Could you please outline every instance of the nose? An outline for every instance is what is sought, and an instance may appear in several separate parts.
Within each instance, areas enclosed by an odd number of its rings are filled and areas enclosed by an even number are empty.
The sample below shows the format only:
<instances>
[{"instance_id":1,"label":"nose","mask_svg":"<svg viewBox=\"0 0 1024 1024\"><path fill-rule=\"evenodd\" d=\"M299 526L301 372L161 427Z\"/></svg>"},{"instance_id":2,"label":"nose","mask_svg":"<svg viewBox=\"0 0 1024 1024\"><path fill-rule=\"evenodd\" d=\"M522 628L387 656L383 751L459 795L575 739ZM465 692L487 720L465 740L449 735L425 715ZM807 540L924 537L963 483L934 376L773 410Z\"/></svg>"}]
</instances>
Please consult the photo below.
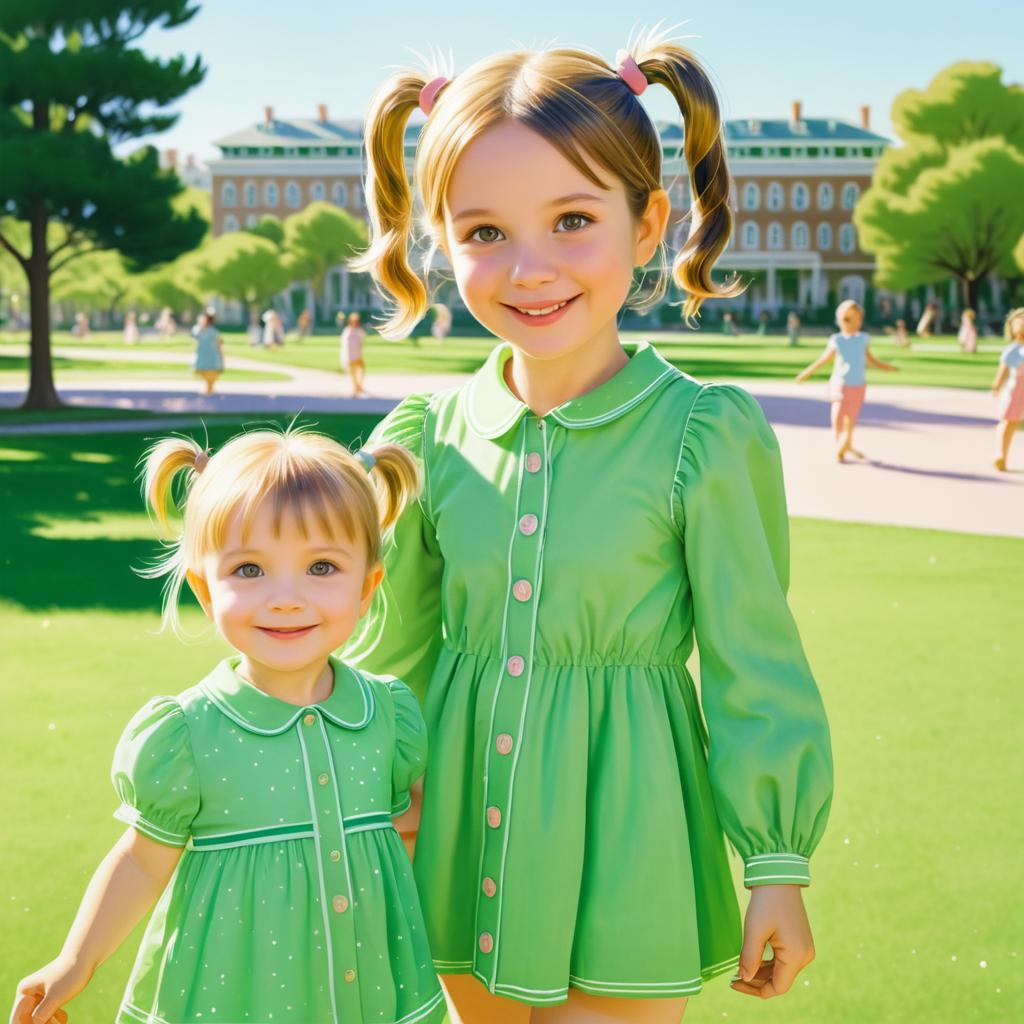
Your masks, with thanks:
<instances>
[{"instance_id":1,"label":"nose","mask_svg":"<svg viewBox=\"0 0 1024 1024\"><path fill-rule=\"evenodd\" d=\"M306 602L297 588L286 586L276 590L268 599L268 607L275 612L292 612L300 610L305 607Z\"/></svg>"},{"instance_id":2,"label":"nose","mask_svg":"<svg viewBox=\"0 0 1024 1024\"><path fill-rule=\"evenodd\" d=\"M528 246L522 245L516 250L510 273L510 283L523 289L534 289L549 283L557 278L558 272L542 246L536 245Z\"/></svg>"}]
</instances>

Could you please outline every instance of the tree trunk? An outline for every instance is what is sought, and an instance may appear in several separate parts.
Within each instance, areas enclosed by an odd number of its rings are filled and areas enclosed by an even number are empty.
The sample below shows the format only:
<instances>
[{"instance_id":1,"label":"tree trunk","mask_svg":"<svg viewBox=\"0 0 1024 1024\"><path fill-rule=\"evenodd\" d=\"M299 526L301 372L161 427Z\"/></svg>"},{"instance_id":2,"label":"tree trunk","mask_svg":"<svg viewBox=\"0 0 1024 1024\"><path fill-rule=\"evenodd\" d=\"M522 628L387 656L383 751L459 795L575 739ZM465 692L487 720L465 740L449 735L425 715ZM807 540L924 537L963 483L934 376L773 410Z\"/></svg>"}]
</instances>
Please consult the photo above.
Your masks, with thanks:
<instances>
[{"instance_id":1,"label":"tree trunk","mask_svg":"<svg viewBox=\"0 0 1024 1024\"><path fill-rule=\"evenodd\" d=\"M984 278L965 277L961 279L961 291L965 308L971 308L977 315L978 311L978 301L981 282Z\"/></svg>"},{"instance_id":2,"label":"tree trunk","mask_svg":"<svg viewBox=\"0 0 1024 1024\"><path fill-rule=\"evenodd\" d=\"M47 245L47 217L43 200L37 200L33 205L30 224L31 234L31 248L27 273L30 293L30 375L28 392L21 409L48 410L64 407L54 385L50 337L50 272Z\"/></svg>"}]
</instances>

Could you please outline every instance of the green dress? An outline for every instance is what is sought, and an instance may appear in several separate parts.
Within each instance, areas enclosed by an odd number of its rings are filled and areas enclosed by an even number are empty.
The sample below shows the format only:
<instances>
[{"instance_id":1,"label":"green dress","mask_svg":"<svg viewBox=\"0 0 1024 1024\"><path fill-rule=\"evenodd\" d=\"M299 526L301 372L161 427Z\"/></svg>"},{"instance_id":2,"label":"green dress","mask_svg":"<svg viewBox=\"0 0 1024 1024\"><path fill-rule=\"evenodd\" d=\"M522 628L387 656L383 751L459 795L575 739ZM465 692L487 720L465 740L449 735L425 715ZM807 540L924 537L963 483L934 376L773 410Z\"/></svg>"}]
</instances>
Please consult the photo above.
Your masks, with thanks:
<instances>
[{"instance_id":1,"label":"green dress","mask_svg":"<svg viewBox=\"0 0 1024 1024\"><path fill-rule=\"evenodd\" d=\"M441 1021L445 1012L407 855L390 819L409 806L409 785L422 773L426 757L426 732L416 699L400 681L355 671L333 658L334 688L328 699L304 708L275 699L240 678L236 658L224 660L204 681L174 697L155 697L128 724L115 753L112 777L122 803L115 816L160 843L187 848L150 918L115 1024L193 1024L198 1021L232 1024L387 1024Z\"/></svg>"},{"instance_id":2,"label":"green dress","mask_svg":"<svg viewBox=\"0 0 1024 1024\"><path fill-rule=\"evenodd\" d=\"M745 859L745 884L809 883L808 858L823 833L833 788L827 719L787 603L788 526L777 442L756 401L737 386L701 385L666 362L650 345L628 348L630 362L604 385L537 418L507 389L501 371L512 350L501 344L466 387L405 400L378 428L373 439L400 442L421 458L426 478L421 500L406 512L386 544L386 576L375 607L344 652L357 665L401 674L422 700L431 746L414 867L436 967L443 973L473 973L493 992L539 1006L566 1000L568 986L599 995L665 997L697 993L703 980L736 966L741 940L740 918L722 831ZM702 698L686 668L695 634L701 657Z\"/></svg>"}]
</instances>

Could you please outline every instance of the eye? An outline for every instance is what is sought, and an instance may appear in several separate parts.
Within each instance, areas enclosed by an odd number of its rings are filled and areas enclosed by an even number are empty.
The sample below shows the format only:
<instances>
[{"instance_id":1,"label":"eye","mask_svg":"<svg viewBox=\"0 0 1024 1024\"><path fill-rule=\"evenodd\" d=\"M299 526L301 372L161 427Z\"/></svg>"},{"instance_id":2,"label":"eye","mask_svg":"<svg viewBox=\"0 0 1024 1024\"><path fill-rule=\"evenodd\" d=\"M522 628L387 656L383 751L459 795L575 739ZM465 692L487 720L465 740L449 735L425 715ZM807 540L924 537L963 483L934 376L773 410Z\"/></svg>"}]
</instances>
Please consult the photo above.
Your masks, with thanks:
<instances>
[{"instance_id":1,"label":"eye","mask_svg":"<svg viewBox=\"0 0 1024 1024\"><path fill-rule=\"evenodd\" d=\"M585 214L576 212L569 212L558 218L558 224L566 223L566 232L572 232L577 231L584 227L588 224L593 222L593 218Z\"/></svg>"},{"instance_id":2,"label":"eye","mask_svg":"<svg viewBox=\"0 0 1024 1024\"><path fill-rule=\"evenodd\" d=\"M486 244L497 240L496 236L501 236L499 229L489 225L485 225L475 229L468 237L469 240L476 241ZM483 233L489 233L492 237L477 237Z\"/></svg>"},{"instance_id":3,"label":"eye","mask_svg":"<svg viewBox=\"0 0 1024 1024\"><path fill-rule=\"evenodd\" d=\"M324 560L320 560L311 564L308 571L310 575L317 576L326 576L338 571L336 566L331 562Z\"/></svg>"},{"instance_id":4,"label":"eye","mask_svg":"<svg viewBox=\"0 0 1024 1024\"><path fill-rule=\"evenodd\" d=\"M247 579L253 579L263 575L262 569L254 563L243 563L235 569L232 574Z\"/></svg>"}]
</instances>

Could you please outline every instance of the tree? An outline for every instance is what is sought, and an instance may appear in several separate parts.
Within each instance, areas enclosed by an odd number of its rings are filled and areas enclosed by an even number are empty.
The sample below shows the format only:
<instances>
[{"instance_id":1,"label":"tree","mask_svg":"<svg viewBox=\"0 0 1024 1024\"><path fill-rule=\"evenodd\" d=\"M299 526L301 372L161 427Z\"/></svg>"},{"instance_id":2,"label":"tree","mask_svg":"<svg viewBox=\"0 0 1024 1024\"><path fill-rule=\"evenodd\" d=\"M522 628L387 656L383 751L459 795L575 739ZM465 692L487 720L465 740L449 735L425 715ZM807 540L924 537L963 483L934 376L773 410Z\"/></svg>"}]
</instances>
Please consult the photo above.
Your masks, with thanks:
<instances>
[{"instance_id":1,"label":"tree","mask_svg":"<svg viewBox=\"0 0 1024 1024\"><path fill-rule=\"evenodd\" d=\"M980 285L991 273L1014 273L1012 249L1024 228L1024 209L1018 197L1024 193L1024 88L1002 84L1000 67L986 62L961 62L942 70L924 91L909 89L894 100L892 115L895 129L906 145L888 150L879 161L873 180L853 212L862 247L877 257L876 281L881 287L905 289L953 278L958 280L964 305L976 309Z\"/></svg>"},{"instance_id":2,"label":"tree","mask_svg":"<svg viewBox=\"0 0 1024 1024\"><path fill-rule=\"evenodd\" d=\"M285 231L282 222L276 217L269 215L264 215L256 225L243 229L252 234L269 240L279 248L283 248L285 239Z\"/></svg>"},{"instance_id":3,"label":"tree","mask_svg":"<svg viewBox=\"0 0 1024 1024\"><path fill-rule=\"evenodd\" d=\"M0 146L3 152L0 200L4 212L29 225L27 252L1 232L0 243L19 263L29 282L31 323L30 383L25 408L52 408L61 405L53 383L49 314L51 277L71 260L99 249L117 249L134 271L168 261L198 244L206 228L199 213L175 214L171 202L183 189L175 173L160 171L156 150L145 146L124 161L113 156L112 145L170 128L178 117L161 109L200 83L206 72L198 57L189 64L182 55L165 61L148 57L133 44L151 27L173 28L189 21L199 9L188 0L98 0L69 4L64 0L6 0L0 7ZM54 245L49 228L56 222L64 228L64 238Z\"/></svg>"},{"instance_id":4,"label":"tree","mask_svg":"<svg viewBox=\"0 0 1024 1024\"><path fill-rule=\"evenodd\" d=\"M233 232L217 238L193 257L196 282L199 288L239 302L247 307L268 304L274 295L288 284L292 277L287 262L274 244L266 239L246 232Z\"/></svg>"},{"instance_id":5,"label":"tree","mask_svg":"<svg viewBox=\"0 0 1024 1024\"><path fill-rule=\"evenodd\" d=\"M303 278L311 282L315 301L321 295L328 270L344 261L365 245L367 240L365 225L331 204L321 201L310 204L303 210L287 218L284 223L285 246L291 258L294 279Z\"/></svg>"}]
</instances>

